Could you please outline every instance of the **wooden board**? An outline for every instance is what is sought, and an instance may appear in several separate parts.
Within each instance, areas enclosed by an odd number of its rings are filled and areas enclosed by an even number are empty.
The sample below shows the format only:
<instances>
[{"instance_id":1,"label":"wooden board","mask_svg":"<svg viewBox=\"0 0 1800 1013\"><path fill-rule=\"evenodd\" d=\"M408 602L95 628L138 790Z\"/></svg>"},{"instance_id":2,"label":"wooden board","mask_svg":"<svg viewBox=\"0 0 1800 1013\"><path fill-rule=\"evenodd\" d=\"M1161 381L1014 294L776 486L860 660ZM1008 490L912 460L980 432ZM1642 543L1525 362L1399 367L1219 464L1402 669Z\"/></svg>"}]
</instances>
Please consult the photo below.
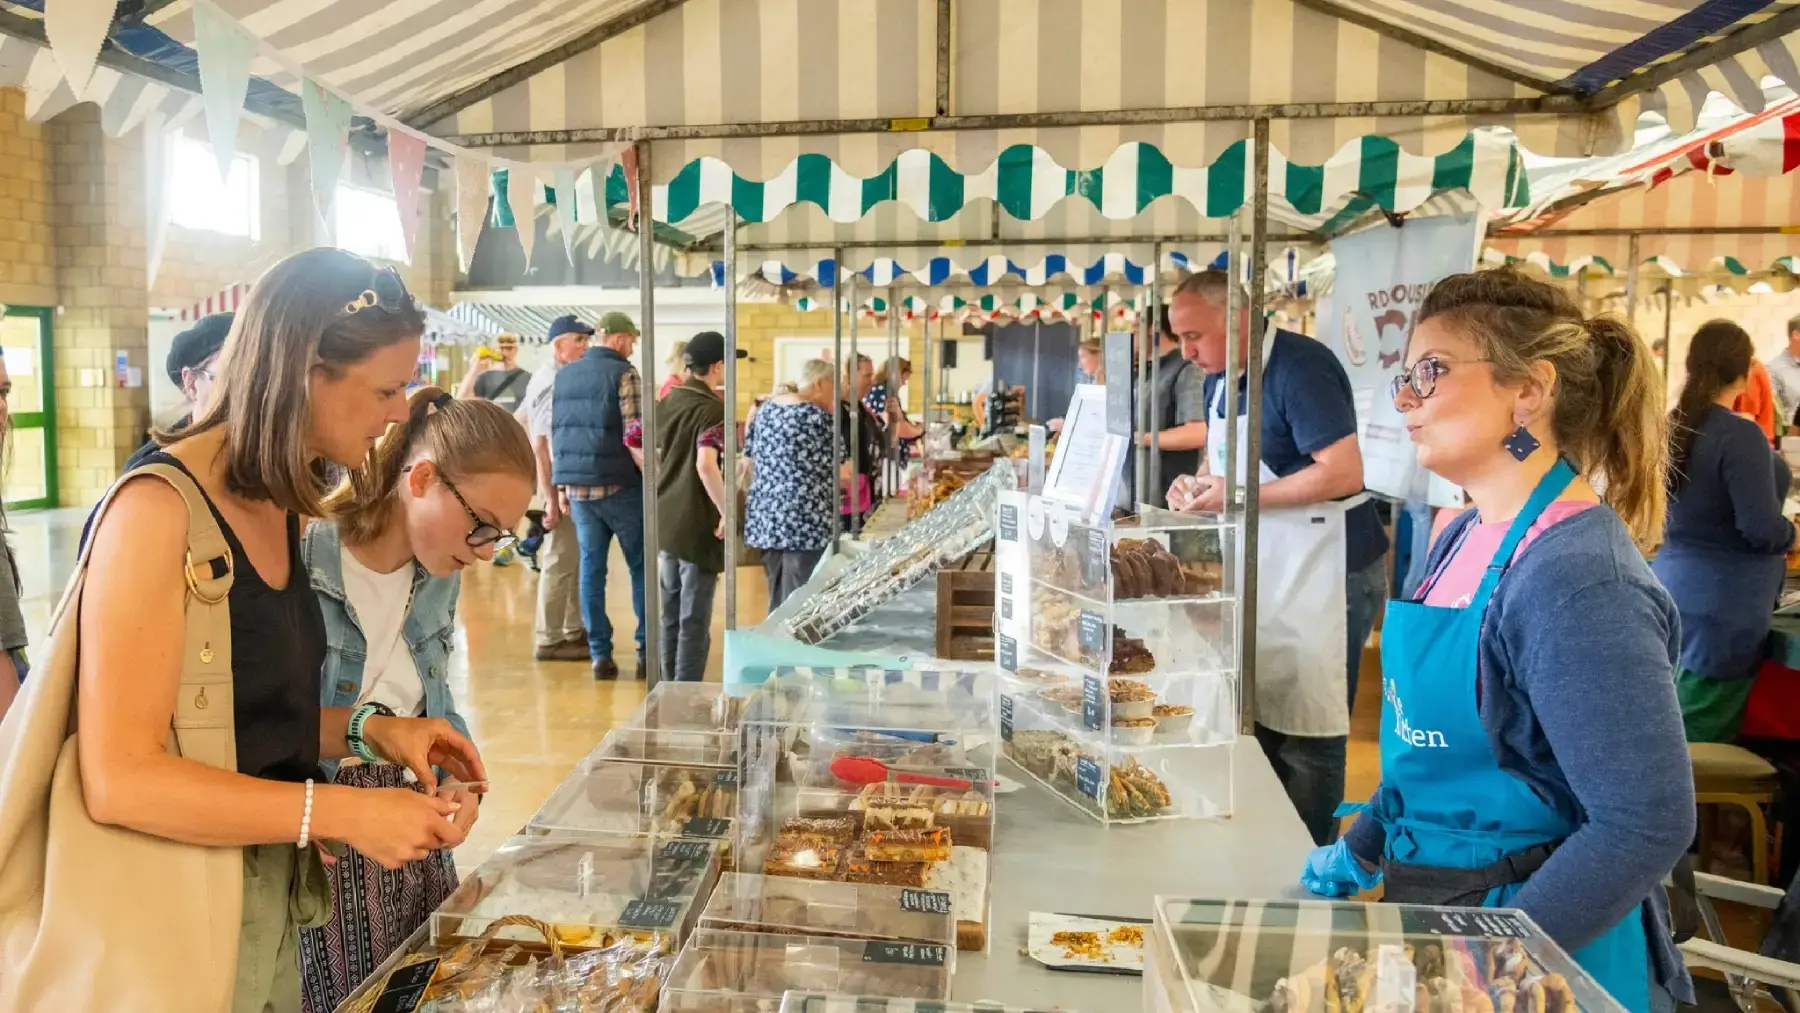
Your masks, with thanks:
<instances>
[{"instance_id":1,"label":"wooden board","mask_svg":"<svg viewBox=\"0 0 1800 1013\"><path fill-rule=\"evenodd\" d=\"M994 656L995 573L992 553L977 551L953 566L939 571L936 624L936 656L950 660L991 661Z\"/></svg>"}]
</instances>

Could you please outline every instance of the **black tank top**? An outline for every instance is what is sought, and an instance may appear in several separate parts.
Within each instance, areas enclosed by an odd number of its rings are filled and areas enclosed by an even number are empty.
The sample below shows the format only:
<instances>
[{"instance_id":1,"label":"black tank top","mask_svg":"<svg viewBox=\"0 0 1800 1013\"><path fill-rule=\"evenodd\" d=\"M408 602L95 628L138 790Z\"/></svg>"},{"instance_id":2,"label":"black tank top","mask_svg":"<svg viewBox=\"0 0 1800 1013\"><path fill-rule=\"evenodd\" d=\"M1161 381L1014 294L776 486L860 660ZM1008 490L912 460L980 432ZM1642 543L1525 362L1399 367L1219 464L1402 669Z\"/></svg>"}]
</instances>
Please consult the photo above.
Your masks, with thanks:
<instances>
[{"instance_id":1,"label":"black tank top","mask_svg":"<svg viewBox=\"0 0 1800 1013\"><path fill-rule=\"evenodd\" d=\"M326 634L322 613L300 553L300 527L297 515L287 515L287 532L290 572L287 588L275 591L262 580L233 529L202 490L234 558L234 580L228 597L231 618L235 724L238 771L244 775L294 782L319 777L319 742L321 711L321 672L326 650ZM192 476L191 472L175 457L160 451L145 456L143 463L171 464Z\"/></svg>"}]
</instances>

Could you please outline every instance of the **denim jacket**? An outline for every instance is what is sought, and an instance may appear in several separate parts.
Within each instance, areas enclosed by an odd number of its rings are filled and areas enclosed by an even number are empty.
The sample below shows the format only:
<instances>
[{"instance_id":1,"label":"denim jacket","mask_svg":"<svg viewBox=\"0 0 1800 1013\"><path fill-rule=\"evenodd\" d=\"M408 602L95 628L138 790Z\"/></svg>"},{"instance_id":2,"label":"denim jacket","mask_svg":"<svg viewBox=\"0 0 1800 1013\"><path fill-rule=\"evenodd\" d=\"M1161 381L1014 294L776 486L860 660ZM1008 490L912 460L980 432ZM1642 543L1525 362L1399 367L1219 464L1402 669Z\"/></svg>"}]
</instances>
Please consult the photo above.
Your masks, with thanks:
<instances>
[{"instance_id":1,"label":"denim jacket","mask_svg":"<svg viewBox=\"0 0 1800 1013\"><path fill-rule=\"evenodd\" d=\"M335 522L320 520L310 523L302 541L301 554L321 606L327 634L327 650L321 682L321 706L335 708L352 708L362 691L367 648L359 622L347 599L342 573L342 545ZM414 562L411 607L402 629L424 689L424 716L447 719L462 734L468 735L467 725L455 709L448 682L448 662L453 640L454 618L460 590L460 575L436 579ZM327 778L335 777L335 761L321 761Z\"/></svg>"}]
</instances>

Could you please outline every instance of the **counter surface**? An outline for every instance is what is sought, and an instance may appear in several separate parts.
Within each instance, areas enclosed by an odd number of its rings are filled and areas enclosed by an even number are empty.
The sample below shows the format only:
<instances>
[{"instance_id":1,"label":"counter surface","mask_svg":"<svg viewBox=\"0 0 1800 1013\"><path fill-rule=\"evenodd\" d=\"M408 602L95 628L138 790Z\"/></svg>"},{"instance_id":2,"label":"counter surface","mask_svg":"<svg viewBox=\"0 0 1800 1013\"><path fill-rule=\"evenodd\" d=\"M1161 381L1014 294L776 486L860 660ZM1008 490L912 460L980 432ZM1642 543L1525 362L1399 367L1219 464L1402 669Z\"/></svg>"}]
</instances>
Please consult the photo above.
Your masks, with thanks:
<instances>
[{"instance_id":1,"label":"counter surface","mask_svg":"<svg viewBox=\"0 0 1800 1013\"><path fill-rule=\"evenodd\" d=\"M1031 910L1149 919L1154 896L1289 898L1307 896L1297 885L1301 866L1313 844L1255 740L1244 738L1235 746L1235 815L1229 819L1172 821L1104 828L1003 760L1000 773L1024 786L997 799L989 954L959 954L951 997L964 1002L987 1000L1046 1009L1057 1007L1077 1013L1115 1013L1142 1008L1142 979L1137 976L1051 971L1023 956Z\"/></svg>"}]
</instances>

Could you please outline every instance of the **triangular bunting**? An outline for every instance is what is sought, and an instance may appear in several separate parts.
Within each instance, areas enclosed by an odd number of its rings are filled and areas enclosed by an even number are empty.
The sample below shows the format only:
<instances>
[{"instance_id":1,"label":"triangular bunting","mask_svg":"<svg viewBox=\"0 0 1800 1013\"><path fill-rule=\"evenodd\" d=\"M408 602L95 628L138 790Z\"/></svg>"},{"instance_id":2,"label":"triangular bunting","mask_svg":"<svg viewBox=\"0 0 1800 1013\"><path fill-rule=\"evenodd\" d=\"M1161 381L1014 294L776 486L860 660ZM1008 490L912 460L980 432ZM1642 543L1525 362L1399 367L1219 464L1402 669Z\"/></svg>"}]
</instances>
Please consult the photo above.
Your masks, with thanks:
<instances>
[{"instance_id":1,"label":"triangular bunting","mask_svg":"<svg viewBox=\"0 0 1800 1013\"><path fill-rule=\"evenodd\" d=\"M74 95L82 95L85 91L113 18L118 0L57 0L44 5L44 30L51 50Z\"/></svg>"},{"instance_id":2,"label":"triangular bunting","mask_svg":"<svg viewBox=\"0 0 1800 1013\"><path fill-rule=\"evenodd\" d=\"M426 143L423 137L401 130L390 129L387 133L388 153L392 189L401 224L407 259L411 263L417 237L419 220L418 202L425 157Z\"/></svg>"},{"instance_id":3,"label":"triangular bunting","mask_svg":"<svg viewBox=\"0 0 1800 1013\"><path fill-rule=\"evenodd\" d=\"M235 21L207 1L193 5L195 45L210 143L218 161L221 185L227 181L236 150L238 126L248 88L250 61L255 49L255 41Z\"/></svg>"},{"instance_id":4,"label":"triangular bunting","mask_svg":"<svg viewBox=\"0 0 1800 1013\"><path fill-rule=\"evenodd\" d=\"M469 268L488 213L490 191L490 167L486 161L474 156L460 156L456 160L457 243L460 267L465 273Z\"/></svg>"},{"instance_id":5,"label":"triangular bunting","mask_svg":"<svg viewBox=\"0 0 1800 1013\"><path fill-rule=\"evenodd\" d=\"M554 170L554 183L556 200L555 207L556 220L561 233L566 255L571 265L575 264L575 226L577 201L575 171L569 167L559 167Z\"/></svg>"},{"instance_id":6,"label":"triangular bunting","mask_svg":"<svg viewBox=\"0 0 1800 1013\"><path fill-rule=\"evenodd\" d=\"M509 171L505 197L524 253L526 272L529 273L535 237L535 220L534 213L537 183L534 174L528 169L514 165Z\"/></svg>"},{"instance_id":7,"label":"triangular bunting","mask_svg":"<svg viewBox=\"0 0 1800 1013\"><path fill-rule=\"evenodd\" d=\"M306 122L310 160L310 174L315 207L328 236L335 233L332 216L338 182L347 149L351 108L347 102L309 79L301 83L301 94Z\"/></svg>"}]
</instances>

